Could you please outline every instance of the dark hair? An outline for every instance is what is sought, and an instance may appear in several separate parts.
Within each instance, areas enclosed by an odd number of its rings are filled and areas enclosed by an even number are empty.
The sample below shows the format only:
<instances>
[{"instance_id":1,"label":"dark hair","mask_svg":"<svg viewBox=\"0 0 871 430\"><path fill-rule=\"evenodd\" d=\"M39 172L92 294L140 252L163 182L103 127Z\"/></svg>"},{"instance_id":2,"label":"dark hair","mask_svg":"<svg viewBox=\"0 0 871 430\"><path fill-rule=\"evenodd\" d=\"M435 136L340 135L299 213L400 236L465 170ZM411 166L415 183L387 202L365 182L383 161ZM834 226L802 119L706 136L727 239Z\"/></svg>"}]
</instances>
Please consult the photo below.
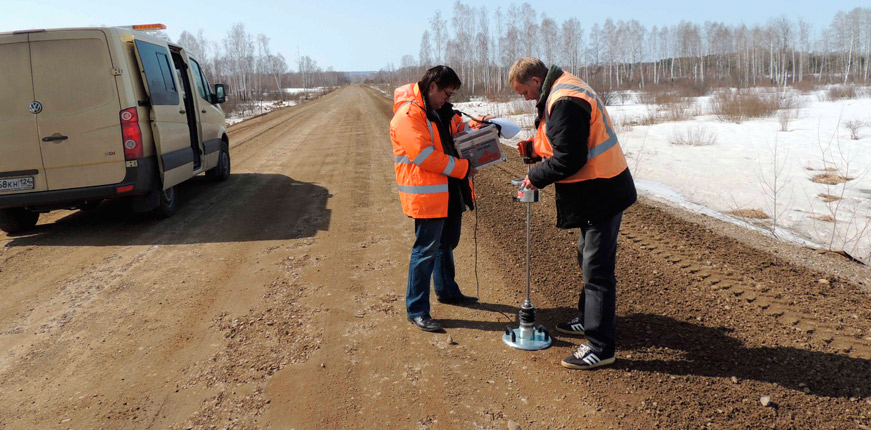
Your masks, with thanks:
<instances>
[{"instance_id":1,"label":"dark hair","mask_svg":"<svg viewBox=\"0 0 871 430\"><path fill-rule=\"evenodd\" d=\"M458 89L462 84L460 79L453 69L447 66L441 65L428 69L419 83L420 89L423 94L427 92L431 82L435 82L439 89Z\"/></svg>"}]
</instances>

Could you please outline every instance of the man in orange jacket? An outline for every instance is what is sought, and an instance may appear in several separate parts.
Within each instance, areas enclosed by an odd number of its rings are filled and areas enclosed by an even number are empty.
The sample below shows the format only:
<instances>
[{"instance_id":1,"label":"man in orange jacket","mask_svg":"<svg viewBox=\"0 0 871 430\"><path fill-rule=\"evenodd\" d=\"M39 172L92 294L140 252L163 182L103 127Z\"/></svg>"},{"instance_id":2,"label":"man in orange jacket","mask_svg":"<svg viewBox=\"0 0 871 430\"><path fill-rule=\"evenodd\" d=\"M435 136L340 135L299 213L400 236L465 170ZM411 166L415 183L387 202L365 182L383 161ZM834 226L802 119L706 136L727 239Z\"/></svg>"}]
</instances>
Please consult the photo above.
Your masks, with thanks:
<instances>
[{"instance_id":1,"label":"man in orange jacket","mask_svg":"<svg viewBox=\"0 0 871 430\"><path fill-rule=\"evenodd\" d=\"M509 82L513 89L527 100L537 100L536 133L533 140L520 142L517 147L525 160L543 160L529 172L522 185L536 190L554 183L557 212L557 228L580 228L577 257L583 273L584 284L578 303L579 314L574 319L556 325L559 332L586 336L587 343L581 344L576 352L562 360L562 366L574 369L591 369L615 362L616 327L616 283L615 273L617 242L623 211L636 201L636 191L633 180L604 104L598 96L585 82L555 66L548 69L541 60L528 57L516 61L509 73Z\"/></svg>"},{"instance_id":2,"label":"man in orange jacket","mask_svg":"<svg viewBox=\"0 0 871 430\"><path fill-rule=\"evenodd\" d=\"M459 242L461 226L461 215L467 208L474 209L472 192L468 178L476 173L467 160L460 158L451 136L467 127L448 101L461 85L460 79L452 69L446 66L437 66L428 70L420 81L397 88L394 93L394 116L390 124L390 130L398 191L404 213L415 220L415 239L410 259L406 298L407 319L423 331L439 331L442 325L430 316L430 278L433 279L436 296L440 302L451 304L470 304L476 302L478 298L463 295L454 279L455 271L453 252Z\"/></svg>"}]
</instances>

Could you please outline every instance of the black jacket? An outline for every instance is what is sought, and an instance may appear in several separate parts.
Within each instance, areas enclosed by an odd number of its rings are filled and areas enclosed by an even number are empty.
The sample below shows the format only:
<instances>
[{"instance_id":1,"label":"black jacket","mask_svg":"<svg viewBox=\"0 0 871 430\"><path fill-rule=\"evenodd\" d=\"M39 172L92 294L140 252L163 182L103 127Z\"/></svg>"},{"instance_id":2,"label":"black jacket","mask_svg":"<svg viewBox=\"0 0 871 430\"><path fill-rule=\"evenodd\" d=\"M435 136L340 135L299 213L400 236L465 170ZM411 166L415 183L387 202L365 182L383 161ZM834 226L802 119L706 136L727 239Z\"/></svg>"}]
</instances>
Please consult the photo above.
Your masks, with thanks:
<instances>
[{"instance_id":1,"label":"black jacket","mask_svg":"<svg viewBox=\"0 0 871 430\"><path fill-rule=\"evenodd\" d=\"M548 119L546 133L553 149L553 156L544 160L530 171L529 180L540 189L576 173L586 164L590 129L591 107L587 101L579 98L565 97L555 101ZM631 174L628 168L613 178L596 179L570 183L556 183L555 188L557 215L557 227L566 229L579 227L589 221L595 221L613 216L631 206L638 198ZM548 96L555 80L564 72L556 66L552 66L543 84L541 97L537 105L538 113L535 124L536 128L543 119Z\"/></svg>"},{"instance_id":2,"label":"black jacket","mask_svg":"<svg viewBox=\"0 0 871 430\"><path fill-rule=\"evenodd\" d=\"M454 143L450 129L450 123L454 116L458 114L453 108L452 104L445 102L441 109L434 111L429 108L429 102L424 95L424 101L427 106L427 118L437 124L443 151L446 154L456 158L460 158ZM471 189L467 173L466 177L462 179L448 177L449 195L448 217L460 216L467 208L474 210L474 206Z\"/></svg>"}]
</instances>

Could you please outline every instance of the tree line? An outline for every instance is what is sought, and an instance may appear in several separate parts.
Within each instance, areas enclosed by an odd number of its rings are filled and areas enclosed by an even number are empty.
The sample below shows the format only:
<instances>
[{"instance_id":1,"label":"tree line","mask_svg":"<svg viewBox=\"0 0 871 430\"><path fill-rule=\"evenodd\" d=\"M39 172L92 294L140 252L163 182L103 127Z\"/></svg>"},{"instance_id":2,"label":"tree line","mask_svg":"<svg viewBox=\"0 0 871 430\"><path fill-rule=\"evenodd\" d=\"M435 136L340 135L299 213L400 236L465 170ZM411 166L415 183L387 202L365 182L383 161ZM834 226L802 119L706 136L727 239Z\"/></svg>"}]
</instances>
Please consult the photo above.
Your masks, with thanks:
<instances>
[{"instance_id":1,"label":"tree line","mask_svg":"<svg viewBox=\"0 0 871 430\"><path fill-rule=\"evenodd\" d=\"M792 85L800 82L831 83L867 83L871 73L871 8L856 8L848 12L838 12L829 26L815 30L809 22L778 17L770 19L763 25L728 25L718 22L697 23L682 21L677 25L647 28L635 20L613 20L609 18L586 29L577 17L568 17L559 22L543 13L539 14L529 3L496 9L491 15L485 7L471 7L457 0L449 20L436 10L423 32L417 57L404 55L398 68L389 63L373 80L397 84L416 80L426 68L439 64L451 65L464 81L464 91L474 94L488 94L506 92L508 70L516 59L526 56L540 57L547 65L556 64L602 89L641 88L651 84L682 83L690 85L745 87L763 85Z\"/></svg>"},{"instance_id":2,"label":"tree line","mask_svg":"<svg viewBox=\"0 0 871 430\"><path fill-rule=\"evenodd\" d=\"M229 95L240 101L248 101L269 98L282 100L286 98L282 88L301 88L306 89L337 86L350 81L346 74L334 71L330 65L325 70L307 55L296 56L296 72L291 72L283 54L273 52L270 38L263 34L254 35L247 32L243 23L238 23L233 25L221 42L206 40L201 29L196 35L184 30L176 41L197 59L212 83L219 82L229 85Z\"/></svg>"}]
</instances>

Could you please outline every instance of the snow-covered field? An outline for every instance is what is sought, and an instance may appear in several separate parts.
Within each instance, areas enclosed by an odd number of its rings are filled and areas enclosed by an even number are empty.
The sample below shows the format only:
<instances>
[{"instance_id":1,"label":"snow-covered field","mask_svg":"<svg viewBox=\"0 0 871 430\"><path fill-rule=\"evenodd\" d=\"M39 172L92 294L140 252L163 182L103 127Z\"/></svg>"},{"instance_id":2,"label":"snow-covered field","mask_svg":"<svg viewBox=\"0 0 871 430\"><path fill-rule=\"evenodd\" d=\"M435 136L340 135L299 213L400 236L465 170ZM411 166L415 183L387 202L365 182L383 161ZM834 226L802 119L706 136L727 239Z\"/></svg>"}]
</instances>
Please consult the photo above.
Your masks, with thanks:
<instances>
[{"instance_id":1,"label":"snow-covered field","mask_svg":"<svg viewBox=\"0 0 871 430\"><path fill-rule=\"evenodd\" d=\"M723 121L711 113L711 96L696 98L689 109L697 114L686 120L634 126L662 107L638 103L638 94L632 94L608 108L639 190L648 196L750 227L763 230L782 238L834 250L842 250L865 262L871 261L871 99L865 98L825 102L821 92L803 95L795 93L801 107L789 112L790 121L783 132L779 113L767 118L745 120L739 124ZM478 100L456 104L456 108L472 115L492 115L508 118L525 128L515 138L502 141L509 146L533 135L534 106L517 99L501 103ZM868 124L858 130L859 140L851 140L851 133L846 124L852 120ZM699 146L676 144L680 139L706 143ZM825 179L831 179L832 184L818 183Z\"/></svg>"},{"instance_id":2,"label":"snow-covered field","mask_svg":"<svg viewBox=\"0 0 871 430\"><path fill-rule=\"evenodd\" d=\"M262 100L252 101L239 105L231 112L226 112L226 121L228 125L232 125L249 118L270 112L274 110L297 105L307 99L311 99L316 98L324 94L329 89L325 87L315 87L311 88L283 88L282 90L286 96L285 101L275 100Z\"/></svg>"},{"instance_id":3,"label":"snow-covered field","mask_svg":"<svg viewBox=\"0 0 871 430\"><path fill-rule=\"evenodd\" d=\"M295 100L287 100L283 101L275 100L263 100L248 103L233 112L227 112L226 117L226 122L229 126L240 122L246 119L259 115L270 112L274 110L286 107L294 106L299 103Z\"/></svg>"}]
</instances>

